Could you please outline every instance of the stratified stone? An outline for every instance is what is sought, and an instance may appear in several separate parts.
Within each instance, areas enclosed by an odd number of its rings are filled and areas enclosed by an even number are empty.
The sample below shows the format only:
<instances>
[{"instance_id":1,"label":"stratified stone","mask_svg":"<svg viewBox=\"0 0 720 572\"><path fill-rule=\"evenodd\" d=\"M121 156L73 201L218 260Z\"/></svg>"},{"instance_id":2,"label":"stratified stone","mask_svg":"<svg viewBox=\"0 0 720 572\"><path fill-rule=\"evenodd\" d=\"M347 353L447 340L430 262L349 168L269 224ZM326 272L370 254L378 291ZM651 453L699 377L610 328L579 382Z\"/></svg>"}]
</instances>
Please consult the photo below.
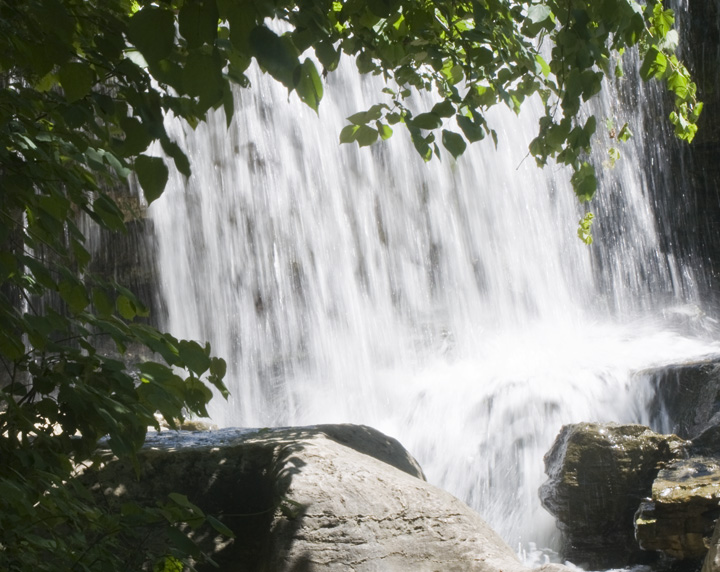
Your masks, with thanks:
<instances>
[{"instance_id":1,"label":"stratified stone","mask_svg":"<svg viewBox=\"0 0 720 572\"><path fill-rule=\"evenodd\" d=\"M717 518L720 513L720 464L717 459L705 457L694 457L673 462L660 471L652 486L652 498L642 504L636 515L636 534L638 542L643 549L662 552L676 559L700 559L706 556Z\"/></svg>"},{"instance_id":2,"label":"stratified stone","mask_svg":"<svg viewBox=\"0 0 720 572\"><path fill-rule=\"evenodd\" d=\"M549 478L540 488L540 496L543 506L557 518L557 524L563 535L562 555L574 563L596 568L620 567L644 561L648 556L639 549L634 537L634 515L642 499L649 496L654 478L665 464L683 456L688 443L673 435L660 435L641 425L582 423L563 427L552 448L545 456L546 472Z\"/></svg>"}]
</instances>

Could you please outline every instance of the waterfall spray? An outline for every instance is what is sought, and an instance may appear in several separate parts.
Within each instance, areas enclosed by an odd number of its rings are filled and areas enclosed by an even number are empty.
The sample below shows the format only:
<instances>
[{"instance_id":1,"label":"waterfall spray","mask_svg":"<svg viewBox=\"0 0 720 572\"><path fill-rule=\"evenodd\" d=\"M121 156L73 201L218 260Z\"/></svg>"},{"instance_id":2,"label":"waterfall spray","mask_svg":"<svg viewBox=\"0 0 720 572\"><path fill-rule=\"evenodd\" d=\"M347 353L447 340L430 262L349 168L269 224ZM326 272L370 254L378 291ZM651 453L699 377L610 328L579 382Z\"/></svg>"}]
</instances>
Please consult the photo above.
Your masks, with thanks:
<instances>
[{"instance_id":1,"label":"waterfall spray","mask_svg":"<svg viewBox=\"0 0 720 572\"><path fill-rule=\"evenodd\" d=\"M529 101L520 117L495 109L489 119L499 133L498 149L486 142L473 145L457 163L449 155L425 165L399 128L392 139L367 150L337 143L346 116L377 102L382 85L344 67L330 76L318 117L277 84L255 74L252 89L237 93L235 118L228 129L220 111L193 132L174 123L169 127L191 157L194 175L187 181L174 174L168 192L149 209L157 232L163 302L168 309L165 327L175 335L211 341L214 352L227 358L231 397L226 404L216 399L211 412L216 424L255 426L349 422L369 424L398 438L417 457L431 480L475 507L513 546L553 546L554 526L537 501L537 488L543 479L542 459L562 424L577 421L639 421L647 398L632 373L650 366L690 359L718 350L718 346L679 330L666 318L674 307L701 306L693 269L685 268L663 244L651 202L647 170L642 137L622 148L622 159L602 173L603 188L594 208L599 221L598 240L589 248L576 237L577 222L583 214L568 185L569 173L556 167L538 169L525 151L536 130L537 111ZM594 111L599 117L631 122L635 133L644 133L643 119L617 103L611 90Z\"/></svg>"}]
</instances>

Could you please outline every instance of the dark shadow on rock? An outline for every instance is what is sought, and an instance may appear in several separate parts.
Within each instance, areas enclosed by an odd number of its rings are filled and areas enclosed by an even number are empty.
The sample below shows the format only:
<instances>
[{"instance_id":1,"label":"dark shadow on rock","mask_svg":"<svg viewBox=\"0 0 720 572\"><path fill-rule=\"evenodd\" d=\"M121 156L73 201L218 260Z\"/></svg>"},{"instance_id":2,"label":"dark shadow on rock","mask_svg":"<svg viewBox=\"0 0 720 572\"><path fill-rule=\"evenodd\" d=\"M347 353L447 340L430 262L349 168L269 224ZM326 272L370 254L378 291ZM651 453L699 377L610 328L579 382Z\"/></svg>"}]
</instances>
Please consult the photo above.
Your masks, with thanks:
<instances>
[{"instance_id":1,"label":"dark shadow on rock","mask_svg":"<svg viewBox=\"0 0 720 572\"><path fill-rule=\"evenodd\" d=\"M235 539L229 539L219 534L207 523L192 533L192 538L206 554L210 555L219 568L208 563L195 565L199 572L217 571L230 572L266 572L269 555L284 548L273 544L273 527L278 515L282 513L287 517L278 520L295 531L302 526L302 508L287 501L287 492L294 476L301 471L304 463L297 455L303 444L293 441L294 436L287 432L254 440L257 434L233 444L219 447L185 448L174 450L142 450L139 455L142 472L139 480L129 462L112 461L98 473L90 472L81 478L88 483L96 482L95 489L109 505L118 507L129 501L148 506L167 501L169 492L184 495L207 514L213 516L235 533ZM129 546L128 550L140 552L153 545L157 549L161 537L149 530L142 546ZM293 538L293 533L281 537Z\"/></svg>"},{"instance_id":2,"label":"dark shadow on rock","mask_svg":"<svg viewBox=\"0 0 720 572\"><path fill-rule=\"evenodd\" d=\"M287 572L313 572L314 567L310 558L308 554L304 554L296 560L288 570Z\"/></svg>"},{"instance_id":3,"label":"dark shadow on rock","mask_svg":"<svg viewBox=\"0 0 720 572\"><path fill-rule=\"evenodd\" d=\"M685 439L694 439L713 425L720 425L720 359L714 358L706 361L665 367L643 373L650 376L655 395L648 407L650 414L650 425L654 430L667 434L675 434Z\"/></svg>"},{"instance_id":4,"label":"dark shadow on rock","mask_svg":"<svg viewBox=\"0 0 720 572\"><path fill-rule=\"evenodd\" d=\"M373 457L402 471L426 481L424 473L417 462L397 440L382 433L368 426L347 424L315 425L314 427L324 433L327 437L344 446Z\"/></svg>"}]
</instances>

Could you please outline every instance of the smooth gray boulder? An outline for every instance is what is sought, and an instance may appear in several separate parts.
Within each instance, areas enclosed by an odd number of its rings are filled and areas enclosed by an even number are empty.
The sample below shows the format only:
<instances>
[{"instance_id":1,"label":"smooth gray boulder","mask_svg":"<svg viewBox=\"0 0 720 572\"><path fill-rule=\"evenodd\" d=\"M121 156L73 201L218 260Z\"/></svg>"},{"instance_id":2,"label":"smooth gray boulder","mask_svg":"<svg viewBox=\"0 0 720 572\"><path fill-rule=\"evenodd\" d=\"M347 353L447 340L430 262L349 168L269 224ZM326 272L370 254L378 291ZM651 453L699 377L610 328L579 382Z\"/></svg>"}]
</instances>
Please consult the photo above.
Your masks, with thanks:
<instances>
[{"instance_id":1,"label":"smooth gray boulder","mask_svg":"<svg viewBox=\"0 0 720 572\"><path fill-rule=\"evenodd\" d=\"M562 556L575 563L595 569L627 566L645 561L647 556L639 548L634 537L634 515L643 498L649 496L653 482L659 470L666 464L683 456L688 443L673 435L660 435L641 425L606 423L582 423L564 426L552 447L545 457L545 464L548 480L539 488L542 505L555 516L563 537Z\"/></svg>"},{"instance_id":2,"label":"smooth gray boulder","mask_svg":"<svg viewBox=\"0 0 720 572\"><path fill-rule=\"evenodd\" d=\"M420 572L527 572L514 553L473 510L451 495L425 482L413 458L395 441L368 427L339 425L261 431L198 442L187 448L171 440L153 445L141 452L142 478L137 482L131 468L118 462L110 463L98 477L97 489L103 492L110 502L120 503L128 499L155 499L174 491L185 495L206 512L216 516L237 535L230 543L201 528L195 537L225 572L397 571ZM545 565L545 571L562 570L560 565Z\"/></svg>"}]
</instances>

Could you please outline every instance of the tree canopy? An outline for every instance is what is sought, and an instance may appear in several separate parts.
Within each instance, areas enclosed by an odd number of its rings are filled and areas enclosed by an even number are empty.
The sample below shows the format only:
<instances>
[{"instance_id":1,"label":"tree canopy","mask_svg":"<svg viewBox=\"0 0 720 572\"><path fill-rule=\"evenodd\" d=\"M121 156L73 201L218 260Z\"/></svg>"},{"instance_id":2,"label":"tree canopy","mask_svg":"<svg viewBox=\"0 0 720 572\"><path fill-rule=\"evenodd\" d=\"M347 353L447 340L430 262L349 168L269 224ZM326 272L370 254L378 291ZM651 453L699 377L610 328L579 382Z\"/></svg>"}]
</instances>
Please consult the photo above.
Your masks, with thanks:
<instances>
[{"instance_id":1,"label":"tree canopy","mask_svg":"<svg viewBox=\"0 0 720 572\"><path fill-rule=\"evenodd\" d=\"M177 535L181 519L199 514L186 499L174 498L164 507L115 515L102 511L71 477L78 466L92 460L99 440L105 436L115 454L132 458L159 412L171 423L189 413L203 415L213 386L224 395L225 361L211 355L210 345L177 339L146 324L147 306L121 284L89 272L90 256L80 221L84 216L105 231L125 232L126 215L114 199L114 188L135 176L149 204L162 194L168 179L168 160L185 176L191 175L191 161L165 130L163 119L169 113L197 126L212 109L223 107L229 123L235 111L232 86L251 87L245 72L253 61L317 112L323 95L323 76L336 69L343 54L353 57L359 73L383 75L391 101L351 115L339 141L367 146L390 137L398 125L407 128L417 151L426 160L445 152L458 159L470 143L496 135L485 113L499 103L518 113L526 98L538 95L546 108L529 151L541 166L551 160L571 166L574 191L582 202L593 198L597 184L589 153L597 121L581 115L581 105L602 89L602 77L622 74L621 57L626 48L638 47L642 60L641 77L662 79L675 99L670 119L679 138L692 141L702 107L686 69L673 54L678 42L673 12L654 0L642 5L632 0L154 0L0 0L0 380L0 568L10 570L107 570L119 565L118 540L138 526L165 526L172 542L163 555L137 554L138 566L165 565L193 552ZM411 109L407 99L417 92L434 92L437 102L428 110ZM134 363L127 351L135 346L145 348L156 360ZM591 218L585 217L580 235L589 242ZM162 147L164 158L147 151L155 141ZM217 520L210 521L217 530L227 532Z\"/></svg>"}]
</instances>

